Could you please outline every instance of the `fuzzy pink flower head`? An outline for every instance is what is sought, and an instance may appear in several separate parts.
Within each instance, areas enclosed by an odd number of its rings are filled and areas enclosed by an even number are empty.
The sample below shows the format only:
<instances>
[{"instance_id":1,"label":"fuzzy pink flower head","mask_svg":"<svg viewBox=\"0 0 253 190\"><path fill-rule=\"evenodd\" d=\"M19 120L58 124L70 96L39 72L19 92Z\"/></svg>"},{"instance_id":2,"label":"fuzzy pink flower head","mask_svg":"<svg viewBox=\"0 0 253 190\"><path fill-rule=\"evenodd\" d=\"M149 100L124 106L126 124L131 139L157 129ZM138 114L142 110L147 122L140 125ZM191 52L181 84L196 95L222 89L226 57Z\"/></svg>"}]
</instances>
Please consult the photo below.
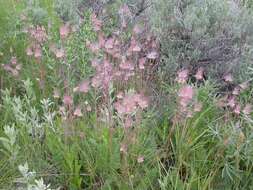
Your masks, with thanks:
<instances>
[{"instance_id":1,"label":"fuzzy pink flower head","mask_svg":"<svg viewBox=\"0 0 253 190\"><path fill-rule=\"evenodd\" d=\"M34 56L36 59L40 59L42 56L42 51L40 46L37 46L34 51Z\"/></svg>"},{"instance_id":2,"label":"fuzzy pink flower head","mask_svg":"<svg viewBox=\"0 0 253 190\"><path fill-rule=\"evenodd\" d=\"M140 52L141 51L141 47L140 44L136 43L138 44L136 44L132 47L132 51L135 52Z\"/></svg>"},{"instance_id":3,"label":"fuzzy pink flower head","mask_svg":"<svg viewBox=\"0 0 253 190\"><path fill-rule=\"evenodd\" d=\"M33 55L33 51L31 47L28 47L26 50L26 55L28 56L32 56Z\"/></svg>"},{"instance_id":4,"label":"fuzzy pink flower head","mask_svg":"<svg viewBox=\"0 0 253 190\"><path fill-rule=\"evenodd\" d=\"M137 24L136 24L133 29L133 33L136 34L141 34L142 32L142 31L141 27Z\"/></svg>"},{"instance_id":5,"label":"fuzzy pink flower head","mask_svg":"<svg viewBox=\"0 0 253 190\"><path fill-rule=\"evenodd\" d=\"M83 116L82 111L80 107L77 107L74 112L73 115L77 117L82 117Z\"/></svg>"},{"instance_id":6,"label":"fuzzy pink flower head","mask_svg":"<svg viewBox=\"0 0 253 190\"><path fill-rule=\"evenodd\" d=\"M102 21L98 19L96 14L94 12L91 16L92 26L93 26L93 30L97 32L101 30L102 26Z\"/></svg>"},{"instance_id":7,"label":"fuzzy pink flower head","mask_svg":"<svg viewBox=\"0 0 253 190\"><path fill-rule=\"evenodd\" d=\"M120 68L124 70L128 70L133 71L134 70L134 66L133 63L127 60L128 61L122 61L120 65Z\"/></svg>"},{"instance_id":8,"label":"fuzzy pink flower head","mask_svg":"<svg viewBox=\"0 0 253 190\"><path fill-rule=\"evenodd\" d=\"M232 74L228 74L224 75L223 80L224 78L225 82L233 82L233 78Z\"/></svg>"},{"instance_id":9,"label":"fuzzy pink flower head","mask_svg":"<svg viewBox=\"0 0 253 190\"><path fill-rule=\"evenodd\" d=\"M241 111L241 106L238 104L237 104L234 109L233 112L237 115L239 115Z\"/></svg>"},{"instance_id":10,"label":"fuzzy pink flower head","mask_svg":"<svg viewBox=\"0 0 253 190\"><path fill-rule=\"evenodd\" d=\"M232 93L234 95L239 95L240 93L240 87L235 87Z\"/></svg>"},{"instance_id":11,"label":"fuzzy pink flower head","mask_svg":"<svg viewBox=\"0 0 253 190\"><path fill-rule=\"evenodd\" d=\"M229 98L227 102L227 105L232 108L234 108L236 105L236 100L234 96L233 96Z\"/></svg>"},{"instance_id":12,"label":"fuzzy pink flower head","mask_svg":"<svg viewBox=\"0 0 253 190\"><path fill-rule=\"evenodd\" d=\"M202 67L200 67L197 71L196 75L195 73L195 78L198 80L203 80L204 76L204 68Z\"/></svg>"},{"instance_id":13,"label":"fuzzy pink flower head","mask_svg":"<svg viewBox=\"0 0 253 190\"><path fill-rule=\"evenodd\" d=\"M86 108L87 112L91 112L92 110L91 106L89 105L88 104Z\"/></svg>"},{"instance_id":14,"label":"fuzzy pink flower head","mask_svg":"<svg viewBox=\"0 0 253 190\"><path fill-rule=\"evenodd\" d=\"M105 48L108 49L113 49L114 45L114 39L113 38L109 38L105 43Z\"/></svg>"},{"instance_id":15,"label":"fuzzy pink flower head","mask_svg":"<svg viewBox=\"0 0 253 190\"><path fill-rule=\"evenodd\" d=\"M87 93L88 92L90 88L89 83L91 83L87 80L85 80L80 84L79 85L77 90L78 92Z\"/></svg>"},{"instance_id":16,"label":"fuzzy pink flower head","mask_svg":"<svg viewBox=\"0 0 253 190\"><path fill-rule=\"evenodd\" d=\"M252 111L252 105L250 104L246 104L242 112L244 113L242 114L249 115L250 115Z\"/></svg>"},{"instance_id":17,"label":"fuzzy pink flower head","mask_svg":"<svg viewBox=\"0 0 253 190\"><path fill-rule=\"evenodd\" d=\"M64 95L63 100L64 105L69 106L71 106L73 104L73 100L71 96L67 95Z\"/></svg>"},{"instance_id":18,"label":"fuzzy pink flower head","mask_svg":"<svg viewBox=\"0 0 253 190\"><path fill-rule=\"evenodd\" d=\"M148 107L148 99L142 95L140 94L136 94L134 97L134 99L138 106L142 109L144 109Z\"/></svg>"},{"instance_id":19,"label":"fuzzy pink flower head","mask_svg":"<svg viewBox=\"0 0 253 190\"><path fill-rule=\"evenodd\" d=\"M144 156L140 156L137 158L137 162L140 164L144 162Z\"/></svg>"},{"instance_id":20,"label":"fuzzy pink flower head","mask_svg":"<svg viewBox=\"0 0 253 190\"><path fill-rule=\"evenodd\" d=\"M55 53L56 58L60 59L64 57L65 56L65 52L63 48L57 49L59 48L55 49L54 53Z\"/></svg>"},{"instance_id":21,"label":"fuzzy pink flower head","mask_svg":"<svg viewBox=\"0 0 253 190\"><path fill-rule=\"evenodd\" d=\"M178 94L180 98L187 99L187 100L191 100L193 98L194 94L193 88L189 85L187 85L183 87L179 90L179 94Z\"/></svg>"},{"instance_id":22,"label":"fuzzy pink flower head","mask_svg":"<svg viewBox=\"0 0 253 190\"><path fill-rule=\"evenodd\" d=\"M151 51L151 52L147 54L147 58L153 60L157 59L158 58L158 54L157 51L153 50L155 51Z\"/></svg>"},{"instance_id":23,"label":"fuzzy pink flower head","mask_svg":"<svg viewBox=\"0 0 253 190\"><path fill-rule=\"evenodd\" d=\"M12 65L16 65L17 63L17 58L16 57L12 57L10 61L10 62Z\"/></svg>"},{"instance_id":24,"label":"fuzzy pink flower head","mask_svg":"<svg viewBox=\"0 0 253 190\"><path fill-rule=\"evenodd\" d=\"M145 65L146 59L145 57L141 58L139 60L139 69L144 70L145 69Z\"/></svg>"},{"instance_id":25,"label":"fuzzy pink flower head","mask_svg":"<svg viewBox=\"0 0 253 190\"><path fill-rule=\"evenodd\" d=\"M127 152L127 145L125 144L121 144L120 148L120 152L121 152L126 154Z\"/></svg>"},{"instance_id":26,"label":"fuzzy pink flower head","mask_svg":"<svg viewBox=\"0 0 253 190\"><path fill-rule=\"evenodd\" d=\"M34 26L30 28L29 28L28 32L29 32L31 38L40 44L41 44L47 40L48 38L46 31L44 27L45 26L38 26L34 27Z\"/></svg>"},{"instance_id":27,"label":"fuzzy pink flower head","mask_svg":"<svg viewBox=\"0 0 253 190\"><path fill-rule=\"evenodd\" d=\"M68 36L70 32L70 29L69 24L65 24L61 26L59 30L60 35L61 39L66 39Z\"/></svg>"},{"instance_id":28,"label":"fuzzy pink flower head","mask_svg":"<svg viewBox=\"0 0 253 190\"><path fill-rule=\"evenodd\" d=\"M117 95L118 100L119 99L123 99L124 95L123 92L119 92Z\"/></svg>"},{"instance_id":29,"label":"fuzzy pink flower head","mask_svg":"<svg viewBox=\"0 0 253 190\"><path fill-rule=\"evenodd\" d=\"M177 76L176 81L181 84L182 84L186 83L188 79L189 71L188 69L184 69L180 71L177 73Z\"/></svg>"},{"instance_id":30,"label":"fuzzy pink flower head","mask_svg":"<svg viewBox=\"0 0 253 190\"><path fill-rule=\"evenodd\" d=\"M127 117L125 120L124 125L125 128L131 128L133 125L133 121L131 117Z\"/></svg>"}]
</instances>

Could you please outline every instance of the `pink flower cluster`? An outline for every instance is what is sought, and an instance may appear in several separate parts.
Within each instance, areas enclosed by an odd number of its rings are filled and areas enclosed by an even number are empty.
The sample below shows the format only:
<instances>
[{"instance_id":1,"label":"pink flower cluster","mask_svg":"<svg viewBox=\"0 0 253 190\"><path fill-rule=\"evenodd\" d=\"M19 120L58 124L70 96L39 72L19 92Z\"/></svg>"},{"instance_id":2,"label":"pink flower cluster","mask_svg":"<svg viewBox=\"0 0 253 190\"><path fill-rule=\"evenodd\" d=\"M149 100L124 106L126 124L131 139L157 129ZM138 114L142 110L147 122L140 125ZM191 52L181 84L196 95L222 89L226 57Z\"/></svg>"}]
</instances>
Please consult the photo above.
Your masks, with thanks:
<instances>
[{"instance_id":1,"label":"pink flower cluster","mask_svg":"<svg viewBox=\"0 0 253 190\"><path fill-rule=\"evenodd\" d=\"M27 55L30 56L35 56L33 57L39 60L42 56L42 47L43 43L47 41L48 39L48 37L45 28L42 26L35 26L28 28L28 32L31 42L31 44L27 47L26 52Z\"/></svg>"},{"instance_id":2,"label":"pink flower cluster","mask_svg":"<svg viewBox=\"0 0 253 190\"><path fill-rule=\"evenodd\" d=\"M142 110L148 107L148 99L142 94L138 94L136 93L132 94L128 94L124 95L121 93L119 93L117 97L118 97L118 99L114 106L118 113L119 114L123 116L124 115L130 115L136 112L139 107Z\"/></svg>"},{"instance_id":3,"label":"pink flower cluster","mask_svg":"<svg viewBox=\"0 0 253 190\"><path fill-rule=\"evenodd\" d=\"M252 105L248 103L246 103L243 107L239 101L239 97L241 93L242 92L247 89L248 83L246 82L244 82L235 87L234 88L231 93L227 95L219 100L218 105L220 107L227 107L236 115L245 114L243 115L248 115L252 113ZM229 74L223 79L227 82L232 82L233 80L233 78L231 74Z\"/></svg>"},{"instance_id":4,"label":"pink flower cluster","mask_svg":"<svg viewBox=\"0 0 253 190\"><path fill-rule=\"evenodd\" d=\"M14 77L17 77L18 76L21 69L21 64L18 64L17 59L16 57L12 57L10 61L10 63L6 64L4 64L2 65L4 70L11 73Z\"/></svg>"},{"instance_id":5,"label":"pink flower cluster","mask_svg":"<svg viewBox=\"0 0 253 190\"><path fill-rule=\"evenodd\" d=\"M193 113L200 112L202 108L202 103L195 100L194 99L195 92L192 86L186 84L188 80L189 76L189 70L187 69L181 69L177 74L176 80L181 86L182 84L184 85L180 87L178 94L179 100L179 107L181 112L185 114L189 118L193 116ZM203 80L204 78L204 69L201 67L200 67L194 76L195 77L197 81Z\"/></svg>"}]
</instances>

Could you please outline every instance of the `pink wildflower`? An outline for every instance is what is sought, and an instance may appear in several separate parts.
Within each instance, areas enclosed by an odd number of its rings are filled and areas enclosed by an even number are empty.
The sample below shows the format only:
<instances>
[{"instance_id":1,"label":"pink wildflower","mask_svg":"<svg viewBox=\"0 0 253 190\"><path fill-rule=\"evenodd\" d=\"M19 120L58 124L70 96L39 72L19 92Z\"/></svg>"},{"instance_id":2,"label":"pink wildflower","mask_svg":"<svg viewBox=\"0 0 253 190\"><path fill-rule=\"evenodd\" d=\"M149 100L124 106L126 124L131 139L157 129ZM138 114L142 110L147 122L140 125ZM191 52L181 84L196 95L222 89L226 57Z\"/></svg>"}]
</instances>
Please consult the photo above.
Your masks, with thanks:
<instances>
[{"instance_id":1,"label":"pink wildflower","mask_svg":"<svg viewBox=\"0 0 253 190\"><path fill-rule=\"evenodd\" d=\"M251 114L252 110L252 105L250 104L246 104L242 112L246 115L247 115Z\"/></svg>"},{"instance_id":2,"label":"pink wildflower","mask_svg":"<svg viewBox=\"0 0 253 190\"><path fill-rule=\"evenodd\" d=\"M94 30L95 32L96 30L96 32L101 30L102 26L102 21L98 19L96 14L94 12L91 16L92 25Z\"/></svg>"},{"instance_id":3,"label":"pink wildflower","mask_svg":"<svg viewBox=\"0 0 253 190\"><path fill-rule=\"evenodd\" d=\"M151 52L147 54L147 58L150 59L152 59L153 60L158 58L158 53L155 51L151 51Z\"/></svg>"},{"instance_id":4,"label":"pink wildflower","mask_svg":"<svg viewBox=\"0 0 253 190\"><path fill-rule=\"evenodd\" d=\"M26 50L27 57L28 56L32 56L33 54L32 48L30 47L29 46Z\"/></svg>"},{"instance_id":5,"label":"pink wildflower","mask_svg":"<svg viewBox=\"0 0 253 190\"><path fill-rule=\"evenodd\" d=\"M202 67L200 67L197 71L196 75L195 73L195 78L198 80L203 80L204 74L204 68Z\"/></svg>"},{"instance_id":6,"label":"pink wildflower","mask_svg":"<svg viewBox=\"0 0 253 190\"><path fill-rule=\"evenodd\" d=\"M64 39L67 38L70 32L70 28L68 24L65 24L61 26L59 30L60 36L63 40Z\"/></svg>"},{"instance_id":7,"label":"pink wildflower","mask_svg":"<svg viewBox=\"0 0 253 190\"><path fill-rule=\"evenodd\" d=\"M238 104L237 104L234 109L233 112L238 115L240 114L241 110L241 106Z\"/></svg>"},{"instance_id":8,"label":"pink wildflower","mask_svg":"<svg viewBox=\"0 0 253 190\"><path fill-rule=\"evenodd\" d=\"M188 79L189 71L188 69L186 69L179 71L177 74L177 76L176 81L181 84L182 84L186 83Z\"/></svg>"},{"instance_id":9,"label":"pink wildflower","mask_svg":"<svg viewBox=\"0 0 253 190\"><path fill-rule=\"evenodd\" d=\"M227 104L229 107L234 108L236 105L236 101L234 96L233 96L229 98Z\"/></svg>"},{"instance_id":10,"label":"pink wildflower","mask_svg":"<svg viewBox=\"0 0 253 190\"><path fill-rule=\"evenodd\" d=\"M239 87L235 87L232 93L234 95L239 95L240 93L240 88Z\"/></svg>"},{"instance_id":11,"label":"pink wildflower","mask_svg":"<svg viewBox=\"0 0 253 190\"><path fill-rule=\"evenodd\" d=\"M54 53L55 53L56 58L60 58L59 59L64 57L65 56L65 52L63 48L59 48L61 49L56 49Z\"/></svg>"},{"instance_id":12,"label":"pink wildflower","mask_svg":"<svg viewBox=\"0 0 253 190\"><path fill-rule=\"evenodd\" d=\"M137 159L138 164L139 163L143 163L144 161L144 156L139 156Z\"/></svg>"},{"instance_id":13,"label":"pink wildflower","mask_svg":"<svg viewBox=\"0 0 253 190\"><path fill-rule=\"evenodd\" d=\"M64 95L63 100L64 105L69 106L71 106L73 104L73 100L71 96L67 95Z\"/></svg>"},{"instance_id":14,"label":"pink wildflower","mask_svg":"<svg viewBox=\"0 0 253 190\"><path fill-rule=\"evenodd\" d=\"M74 112L74 116L78 117L82 117L83 116L82 111L80 107L77 107Z\"/></svg>"},{"instance_id":15,"label":"pink wildflower","mask_svg":"<svg viewBox=\"0 0 253 190\"><path fill-rule=\"evenodd\" d=\"M86 80L84 81L77 87L77 91L79 92L86 93L89 91L89 82L90 81Z\"/></svg>"},{"instance_id":16,"label":"pink wildflower","mask_svg":"<svg viewBox=\"0 0 253 190\"><path fill-rule=\"evenodd\" d=\"M223 77L225 81L226 82L233 82L233 78L232 74L227 74Z\"/></svg>"}]
</instances>

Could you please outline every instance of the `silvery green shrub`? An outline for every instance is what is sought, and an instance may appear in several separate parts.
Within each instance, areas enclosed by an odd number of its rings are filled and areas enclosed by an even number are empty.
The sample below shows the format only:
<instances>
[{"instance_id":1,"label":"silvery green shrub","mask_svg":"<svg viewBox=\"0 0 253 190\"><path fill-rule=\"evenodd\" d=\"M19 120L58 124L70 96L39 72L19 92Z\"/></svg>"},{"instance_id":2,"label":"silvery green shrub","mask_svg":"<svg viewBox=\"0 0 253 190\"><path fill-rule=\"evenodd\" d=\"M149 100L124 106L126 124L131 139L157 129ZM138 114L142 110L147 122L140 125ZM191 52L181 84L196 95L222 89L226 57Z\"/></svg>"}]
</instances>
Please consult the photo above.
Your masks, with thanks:
<instances>
[{"instance_id":1,"label":"silvery green shrub","mask_svg":"<svg viewBox=\"0 0 253 190\"><path fill-rule=\"evenodd\" d=\"M219 77L225 72L234 72L238 73L243 72L243 69L248 66L250 56L252 56L252 34L253 28L252 15L252 11L238 2L226 0L153 0L152 5L148 11L149 18L153 31L158 37L161 43L162 59L161 75L169 77L179 68L184 67L188 67L194 70L196 67L204 66L212 76Z\"/></svg>"}]
</instances>

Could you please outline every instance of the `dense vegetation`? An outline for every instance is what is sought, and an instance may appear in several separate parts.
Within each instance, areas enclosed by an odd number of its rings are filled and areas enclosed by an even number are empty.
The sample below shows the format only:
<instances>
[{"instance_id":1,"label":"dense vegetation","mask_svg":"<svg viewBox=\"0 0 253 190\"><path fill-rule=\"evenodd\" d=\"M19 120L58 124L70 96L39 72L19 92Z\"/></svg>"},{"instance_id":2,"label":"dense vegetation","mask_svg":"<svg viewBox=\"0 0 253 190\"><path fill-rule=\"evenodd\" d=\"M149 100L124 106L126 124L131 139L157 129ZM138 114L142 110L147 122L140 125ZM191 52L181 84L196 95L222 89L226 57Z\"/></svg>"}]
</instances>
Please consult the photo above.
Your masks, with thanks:
<instances>
[{"instance_id":1,"label":"dense vegetation","mask_svg":"<svg viewBox=\"0 0 253 190\"><path fill-rule=\"evenodd\" d=\"M252 118L253 78L252 54L253 50L253 1L247 0L93 0L0 0L0 165L0 190L77 190L82 189L93 190L97 189L128 190L170 190L248 190L253 189L253 122Z\"/></svg>"}]
</instances>

